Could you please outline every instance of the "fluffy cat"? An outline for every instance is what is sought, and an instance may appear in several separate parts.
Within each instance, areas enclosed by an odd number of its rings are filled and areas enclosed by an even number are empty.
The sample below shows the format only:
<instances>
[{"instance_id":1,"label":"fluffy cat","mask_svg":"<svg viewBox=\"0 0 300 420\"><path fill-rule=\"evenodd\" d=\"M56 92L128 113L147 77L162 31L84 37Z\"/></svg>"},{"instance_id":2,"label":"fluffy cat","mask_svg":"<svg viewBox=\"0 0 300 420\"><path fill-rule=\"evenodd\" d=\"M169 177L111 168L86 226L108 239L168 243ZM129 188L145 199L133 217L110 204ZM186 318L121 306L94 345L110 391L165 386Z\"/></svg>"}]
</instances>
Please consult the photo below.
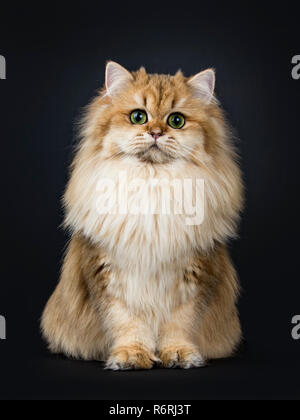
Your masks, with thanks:
<instances>
[{"instance_id":1,"label":"fluffy cat","mask_svg":"<svg viewBox=\"0 0 300 420\"><path fill-rule=\"evenodd\" d=\"M166 368L175 367L188 368L204 366L208 359L229 357L234 353L241 339L241 329L236 305L239 289L237 277L226 248L226 241L235 235L243 200L243 186L231 135L222 111L214 95L215 73L211 68L188 79L179 71L175 76L148 74L144 68L132 73L116 63L107 63L105 86L88 107L82 125L82 137L72 167L71 176L64 198L66 215L65 224L71 231L72 237L65 258L60 281L45 310L42 319L42 330L52 352L83 359L105 361L108 369L118 370L137 369L150 369L157 363ZM144 180L146 185L150 178L174 180L203 179L205 187L205 217L200 225L188 225L183 214L166 214L99 213L98 203L105 199L105 193L98 185L100 179L112 179L117 186L120 181L120 173L126 173L129 182L138 178ZM152 199L158 204L162 201L161 189L156 185L150 189L142 188L131 195L131 205L138 196L142 201ZM171 196L172 203L176 200L174 190Z\"/></svg>"}]
</instances>

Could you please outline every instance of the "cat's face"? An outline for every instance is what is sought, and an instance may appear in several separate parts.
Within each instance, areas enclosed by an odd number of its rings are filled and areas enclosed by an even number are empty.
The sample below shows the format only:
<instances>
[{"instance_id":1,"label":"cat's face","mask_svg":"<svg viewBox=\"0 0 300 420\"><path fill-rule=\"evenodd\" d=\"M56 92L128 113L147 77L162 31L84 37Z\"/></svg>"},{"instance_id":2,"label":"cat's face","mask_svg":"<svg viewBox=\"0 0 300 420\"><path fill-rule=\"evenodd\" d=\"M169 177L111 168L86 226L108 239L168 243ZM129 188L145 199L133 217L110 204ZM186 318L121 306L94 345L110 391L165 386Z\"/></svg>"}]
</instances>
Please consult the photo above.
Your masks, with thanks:
<instances>
[{"instance_id":1,"label":"cat's face","mask_svg":"<svg viewBox=\"0 0 300 420\"><path fill-rule=\"evenodd\" d=\"M97 124L102 133L102 145L107 157L118 158L129 156L140 161L152 163L166 163L180 159L190 160L197 157L201 160L208 160L208 144L207 144L209 133L212 129L215 106L213 97L215 78L213 70L208 70L197 75L190 79L186 79L180 71L175 76L159 75L148 75L143 68L135 73L130 73L118 64L111 62L107 65L104 103L97 119Z\"/></svg>"}]
</instances>

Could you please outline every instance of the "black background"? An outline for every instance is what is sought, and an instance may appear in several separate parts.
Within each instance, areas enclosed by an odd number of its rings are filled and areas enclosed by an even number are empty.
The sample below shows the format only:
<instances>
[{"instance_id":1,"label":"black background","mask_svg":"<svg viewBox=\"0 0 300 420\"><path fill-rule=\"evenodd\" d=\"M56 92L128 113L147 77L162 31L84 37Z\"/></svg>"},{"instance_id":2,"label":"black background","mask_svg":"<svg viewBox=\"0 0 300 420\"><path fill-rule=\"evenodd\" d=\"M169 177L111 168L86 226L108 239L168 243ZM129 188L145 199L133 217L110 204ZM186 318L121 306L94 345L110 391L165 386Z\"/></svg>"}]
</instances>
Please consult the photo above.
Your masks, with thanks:
<instances>
[{"instance_id":1,"label":"black background","mask_svg":"<svg viewBox=\"0 0 300 420\"><path fill-rule=\"evenodd\" d=\"M115 2L56 3L35 5L25 2L20 5L13 1L1 6L0 53L7 59L7 80L0 80L1 194L1 261L0 314L7 318L7 341L0 341L0 399L69 398L90 399L300 399L300 342L291 339L291 317L300 313L299 256L299 116L300 82L291 79L292 57L300 52L297 10L292 1L267 7L255 2L234 5L224 1L222 6L214 2L125 2L121 5ZM58 280L62 254L68 236L59 228L63 217L60 202L68 176L75 136L74 127L82 109L104 82L105 61L112 58L133 71L144 64L149 72L175 73L180 67L187 76L211 66L217 69L217 93L238 136L247 193L247 202L238 241L231 244L232 255L240 276L243 289L240 307L246 344L240 354L234 359L214 362L206 369L186 371L157 369L147 372L116 373L104 371L102 364L70 361L62 357L49 355L39 334L39 317Z\"/></svg>"}]
</instances>

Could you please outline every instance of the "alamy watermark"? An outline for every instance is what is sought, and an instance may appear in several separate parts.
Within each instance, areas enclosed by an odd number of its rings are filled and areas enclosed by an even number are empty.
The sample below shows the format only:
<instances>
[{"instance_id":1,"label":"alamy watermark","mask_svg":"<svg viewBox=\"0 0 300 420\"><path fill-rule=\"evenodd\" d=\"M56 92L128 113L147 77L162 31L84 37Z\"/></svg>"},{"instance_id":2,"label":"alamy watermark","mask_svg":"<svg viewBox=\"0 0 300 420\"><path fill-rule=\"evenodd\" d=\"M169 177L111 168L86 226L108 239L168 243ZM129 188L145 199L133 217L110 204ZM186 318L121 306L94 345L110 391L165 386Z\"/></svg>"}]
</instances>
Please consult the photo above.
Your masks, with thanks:
<instances>
[{"instance_id":1,"label":"alamy watermark","mask_svg":"<svg viewBox=\"0 0 300 420\"><path fill-rule=\"evenodd\" d=\"M292 59L292 64L295 66L292 69L292 78L295 80L299 80L300 78L300 55L295 55Z\"/></svg>"},{"instance_id":2,"label":"alamy watermark","mask_svg":"<svg viewBox=\"0 0 300 420\"><path fill-rule=\"evenodd\" d=\"M0 340L6 340L6 320L4 316L0 315ZM4 56L0 55L0 79L4 80L5 78L6 80L6 61Z\"/></svg>"},{"instance_id":3,"label":"alamy watermark","mask_svg":"<svg viewBox=\"0 0 300 420\"><path fill-rule=\"evenodd\" d=\"M297 315L293 317L292 321L292 325L294 325L293 329L292 330L292 338L295 340L300 340L300 315Z\"/></svg>"},{"instance_id":4,"label":"alamy watermark","mask_svg":"<svg viewBox=\"0 0 300 420\"><path fill-rule=\"evenodd\" d=\"M150 178L146 180L139 178L130 179L126 171L121 171L117 180L106 178L101 178L97 184L97 190L98 198L96 206L99 215L140 215L153 215L157 214L162 215L184 215L186 226L197 226L202 224L204 220L205 196L204 179L164 179Z\"/></svg>"},{"instance_id":5,"label":"alamy watermark","mask_svg":"<svg viewBox=\"0 0 300 420\"><path fill-rule=\"evenodd\" d=\"M293 327L291 333L292 338L295 340L300 340L300 315L296 315L292 318L292 322ZM292 59L293 68L292 69L292 77L295 81L300 79L300 55L295 55Z\"/></svg>"},{"instance_id":6,"label":"alamy watermark","mask_svg":"<svg viewBox=\"0 0 300 420\"><path fill-rule=\"evenodd\" d=\"M6 320L4 316L0 315L0 340L6 340ZM0 55L0 79L4 80L5 78L6 80L6 61L4 56Z\"/></svg>"},{"instance_id":7,"label":"alamy watermark","mask_svg":"<svg viewBox=\"0 0 300 420\"><path fill-rule=\"evenodd\" d=\"M4 56L0 55L0 79L5 80L6 78L6 60Z\"/></svg>"},{"instance_id":8,"label":"alamy watermark","mask_svg":"<svg viewBox=\"0 0 300 420\"><path fill-rule=\"evenodd\" d=\"M0 340L6 340L6 321L5 317L0 315Z\"/></svg>"}]
</instances>

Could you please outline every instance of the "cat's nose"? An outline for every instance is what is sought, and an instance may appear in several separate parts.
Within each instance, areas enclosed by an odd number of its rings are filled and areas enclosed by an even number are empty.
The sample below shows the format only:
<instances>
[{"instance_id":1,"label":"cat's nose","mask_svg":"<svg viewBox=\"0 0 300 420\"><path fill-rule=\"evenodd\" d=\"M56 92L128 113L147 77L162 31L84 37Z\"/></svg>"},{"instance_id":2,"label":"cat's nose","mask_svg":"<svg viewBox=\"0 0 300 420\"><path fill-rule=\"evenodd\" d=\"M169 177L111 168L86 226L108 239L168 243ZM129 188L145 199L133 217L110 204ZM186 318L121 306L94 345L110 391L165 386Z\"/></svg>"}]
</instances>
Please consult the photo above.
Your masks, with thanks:
<instances>
[{"instance_id":1,"label":"cat's nose","mask_svg":"<svg viewBox=\"0 0 300 420\"><path fill-rule=\"evenodd\" d=\"M155 129L150 132L151 136L155 139L156 142L161 135L162 137L162 131L159 129Z\"/></svg>"}]
</instances>

